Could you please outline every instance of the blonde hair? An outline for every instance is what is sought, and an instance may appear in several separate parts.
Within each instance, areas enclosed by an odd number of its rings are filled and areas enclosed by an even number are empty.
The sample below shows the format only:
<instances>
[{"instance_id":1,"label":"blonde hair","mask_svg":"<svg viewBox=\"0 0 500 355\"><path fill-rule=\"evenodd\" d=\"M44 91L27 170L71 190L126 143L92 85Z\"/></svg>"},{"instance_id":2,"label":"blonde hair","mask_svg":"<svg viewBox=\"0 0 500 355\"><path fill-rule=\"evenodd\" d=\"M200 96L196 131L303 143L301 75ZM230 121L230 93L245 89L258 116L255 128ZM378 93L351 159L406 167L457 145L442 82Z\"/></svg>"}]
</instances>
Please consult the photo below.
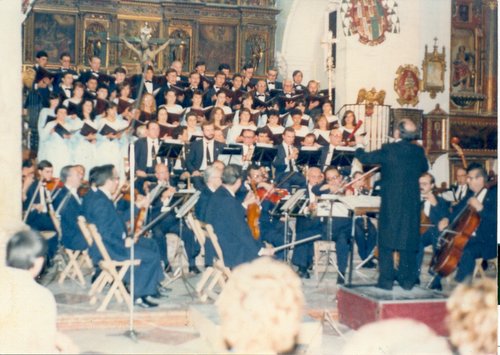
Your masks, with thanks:
<instances>
[{"instance_id":1,"label":"blonde hair","mask_svg":"<svg viewBox=\"0 0 500 355\"><path fill-rule=\"evenodd\" d=\"M156 112L156 101L154 95L153 95L149 93L145 93L142 97L140 103L140 108L139 106L140 111L144 111L146 107L145 99L146 97L150 97L153 99L149 108L152 114Z\"/></svg>"},{"instance_id":2,"label":"blonde hair","mask_svg":"<svg viewBox=\"0 0 500 355\"><path fill-rule=\"evenodd\" d=\"M447 308L448 312L447 323L450 334L450 342L458 349L461 354L479 354L496 353L497 347L497 286L494 280L489 278L484 278L470 285L468 284L460 284L453 292L447 302Z\"/></svg>"},{"instance_id":3,"label":"blonde hair","mask_svg":"<svg viewBox=\"0 0 500 355\"><path fill-rule=\"evenodd\" d=\"M298 336L304 302L300 279L288 265L269 258L262 257L250 263L241 265L234 270L230 279L217 301L217 306L221 320L221 330L223 338L228 348L247 353L252 353L264 351L272 351L278 353L286 352L294 348Z\"/></svg>"},{"instance_id":4,"label":"blonde hair","mask_svg":"<svg viewBox=\"0 0 500 355\"><path fill-rule=\"evenodd\" d=\"M384 320L364 325L348 339L341 353L347 355L356 354L376 355L405 354L436 354L445 355L452 354L447 342L444 338L440 337L427 325L411 319L405 319L401 318Z\"/></svg>"}]
</instances>

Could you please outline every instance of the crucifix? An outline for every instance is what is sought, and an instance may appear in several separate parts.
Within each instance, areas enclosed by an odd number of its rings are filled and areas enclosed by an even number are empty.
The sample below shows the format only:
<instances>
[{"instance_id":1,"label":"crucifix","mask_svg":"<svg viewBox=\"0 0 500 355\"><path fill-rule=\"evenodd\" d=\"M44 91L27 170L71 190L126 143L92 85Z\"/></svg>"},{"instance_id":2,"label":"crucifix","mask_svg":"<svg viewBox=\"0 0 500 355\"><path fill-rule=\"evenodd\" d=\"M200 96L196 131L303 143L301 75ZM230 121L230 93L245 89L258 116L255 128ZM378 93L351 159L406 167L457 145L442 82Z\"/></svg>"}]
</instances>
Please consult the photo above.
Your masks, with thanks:
<instances>
[{"instance_id":1,"label":"crucifix","mask_svg":"<svg viewBox=\"0 0 500 355\"><path fill-rule=\"evenodd\" d=\"M336 43L337 39L333 37L333 31L328 31L325 35L323 39L320 43L325 50L326 58L326 69L328 73L328 87L329 99L331 102L333 98L332 93L334 63L334 59L332 55L332 45Z\"/></svg>"}]
</instances>

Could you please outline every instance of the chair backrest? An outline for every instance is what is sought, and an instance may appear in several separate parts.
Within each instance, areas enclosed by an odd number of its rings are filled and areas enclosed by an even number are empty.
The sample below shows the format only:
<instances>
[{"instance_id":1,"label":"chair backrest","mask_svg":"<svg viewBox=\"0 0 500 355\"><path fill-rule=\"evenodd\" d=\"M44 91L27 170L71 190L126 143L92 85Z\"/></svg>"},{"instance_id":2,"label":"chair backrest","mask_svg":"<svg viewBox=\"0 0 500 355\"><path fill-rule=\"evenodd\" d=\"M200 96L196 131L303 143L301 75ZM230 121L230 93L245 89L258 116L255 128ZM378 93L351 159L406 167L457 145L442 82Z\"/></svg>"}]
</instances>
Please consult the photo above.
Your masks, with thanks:
<instances>
[{"instance_id":1,"label":"chair backrest","mask_svg":"<svg viewBox=\"0 0 500 355\"><path fill-rule=\"evenodd\" d=\"M81 216L78 216L78 225L89 247L92 246L93 242L93 239L86 220L85 217Z\"/></svg>"},{"instance_id":2,"label":"chair backrest","mask_svg":"<svg viewBox=\"0 0 500 355\"><path fill-rule=\"evenodd\" d=\"M102 237L98 231L96 226L93 224L88 224L89 229L93 239L102 257L105 262L111 262L112 260L102 240Z\"/></svg>"},{"instance_id":3,"label":"chair backrest","mask_svg":"<svg viewBox=\"0 0 500 355\"><path fill-rule=\"evenodd\" d=\"M201 226L205 229L207 237L211 240L213 246L216 253L217 257L222 263L225 266L224 262L223 253L219 243L218 242L218 238L213 229L212 225L208 224L204 224Z\"/></svg>"}]
</instances>

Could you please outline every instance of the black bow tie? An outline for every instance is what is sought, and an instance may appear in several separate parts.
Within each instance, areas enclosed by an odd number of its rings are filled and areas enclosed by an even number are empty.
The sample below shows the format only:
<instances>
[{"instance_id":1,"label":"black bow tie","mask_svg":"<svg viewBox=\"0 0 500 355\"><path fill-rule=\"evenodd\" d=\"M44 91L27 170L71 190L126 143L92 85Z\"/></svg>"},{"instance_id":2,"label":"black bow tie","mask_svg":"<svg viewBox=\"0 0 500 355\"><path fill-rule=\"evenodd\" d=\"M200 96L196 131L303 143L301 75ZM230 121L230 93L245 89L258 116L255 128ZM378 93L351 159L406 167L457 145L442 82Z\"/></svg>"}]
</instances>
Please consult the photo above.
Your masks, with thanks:
<instances>
[{"instance_id":1,"label":"black bow tie","mask_svg":"<svg viewBox=\"0 0 500 355\"><path fill-rule=\"evenodd\" d=\"M255 96L260 97L265 97L265 94L258 94Z\"/></svg>"},{"instance_id":2,"label":"black bow tie","mask_svg":"<svg viewBox=\"0 0 500 355\"><path fill-rule=\"evenodd\" d=\"M145 80L145 83L152 83L152 81L150 80Z\"/></svg>"},{"instance_id":3,"label":"black bow tie","mask_svg":"<svg viewBox=\"0 0 500 355\"><path fill-rule=\"evenodd\" d=\"M275 82L268 82L268 85L275 85Z\"/></svg>"}]
</instances>

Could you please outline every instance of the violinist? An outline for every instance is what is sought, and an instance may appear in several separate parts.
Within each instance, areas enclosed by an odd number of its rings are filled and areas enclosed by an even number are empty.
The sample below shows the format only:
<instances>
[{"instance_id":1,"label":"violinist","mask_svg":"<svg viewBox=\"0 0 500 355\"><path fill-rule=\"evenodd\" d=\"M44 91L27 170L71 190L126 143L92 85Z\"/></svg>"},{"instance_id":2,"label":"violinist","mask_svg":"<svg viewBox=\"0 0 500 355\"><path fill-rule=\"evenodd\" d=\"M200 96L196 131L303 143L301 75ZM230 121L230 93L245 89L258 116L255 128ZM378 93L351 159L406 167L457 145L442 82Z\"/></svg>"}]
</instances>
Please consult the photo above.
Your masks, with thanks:
<instances>
[{"instance_id":1,"label":"violinist","mask_svg":"<svg viewBox=\"0 0 500 355\"><path fill-rule=\"evenodd\" d=\"M156 184L149 184L148 190L149 190L148 196L150 202L149 206L148 221L152 221L163 212L168 212L166 216L153 228L153 238L158 245L161 258L163 262L165 271L168 267L166 233L172 233L177 235L183 240L189 264L189 272L196 274L200 272L195 263L195 259L200 251L200 246L195 240L194 233L187 226L183 219L182 224L182 234L179 221L176 217L174 210L170 210L170 205L176 190L175 188L170 185L170 177L168 167L164 164L157 164L155 167L155 176L157 180Z\"/></svg>"},{"instance_id":2,"label":"violinist","mask_svg":"<svg viewBox=\"0 0 500 355\"><path fill-rule=\"evenodd\" d=\"M420 247L417 258L417 263L420 271L424 254L424 248L432 244L433 251L435 252L439 233L437 225L441 219L447 216L449 207L446 201L432 192L435 187L435 179L430 173L426 172L419 179L419 183L421 198L421 208ZM438 283L430 286L434 289L441 289L441 285Z\"/></svg>"},{"instance_id":3,"label":"violinist","mask_svg":"<svg viewBox=\"0 0 500 355\"><path fill-rule=\"evenodd\" d=\"M459 204L453 207L450 216L441 220L438 226L440 231L446 228L465 207L469 206L475 209L478 213L480 217L480 221L479 225L465 246L462 256L458 264L458 269L455 278L457 282L462 282L468 278L473 274L476 259L488 260L496 257L497 207L497 187L486 188L486 184L488 177L485 169L480 164L472 163L467 167L467 182L469 193L461 200Z\"/></svg>"},{"instance_id":4,"label":"violinist","mask_svg":"<svg viewBox=\"0 0 500 355\"><path fill-rule=\"evenodd\" d=\"M52 206L52 194L46 186L49 181L54 185L53 170L53 166L49 161L43 160L38 165L37 171L40 179L36 180L27 178L23 184L23 198L24 222L34 229L40 231L55 231L55 227L49 214L49 211ZM47 260L49 264L57 250L57 238L51 238L48 243Z\"/></svg>"},{"instance_id":5,"label":"violinist","mask_svg":"<svg viewBox=\"0 0 500 355\"><path fill-rule=\"evenodd\" d=\"M286 190L280 189L268 181L261 168L255 165L249 165L247 172L247 179L238 192L236 197L244 197L248 191L253 191L257 192L258 205L260 206L260 216L258 222L260 233L260 239L271 244L276 247L283 245L284 226L283 222L278 219L272 219L270 213L276 204L283 197L289 193ZM282 258L283 252L276 255L278 258Z\"/></svg>"}]
</instances>

